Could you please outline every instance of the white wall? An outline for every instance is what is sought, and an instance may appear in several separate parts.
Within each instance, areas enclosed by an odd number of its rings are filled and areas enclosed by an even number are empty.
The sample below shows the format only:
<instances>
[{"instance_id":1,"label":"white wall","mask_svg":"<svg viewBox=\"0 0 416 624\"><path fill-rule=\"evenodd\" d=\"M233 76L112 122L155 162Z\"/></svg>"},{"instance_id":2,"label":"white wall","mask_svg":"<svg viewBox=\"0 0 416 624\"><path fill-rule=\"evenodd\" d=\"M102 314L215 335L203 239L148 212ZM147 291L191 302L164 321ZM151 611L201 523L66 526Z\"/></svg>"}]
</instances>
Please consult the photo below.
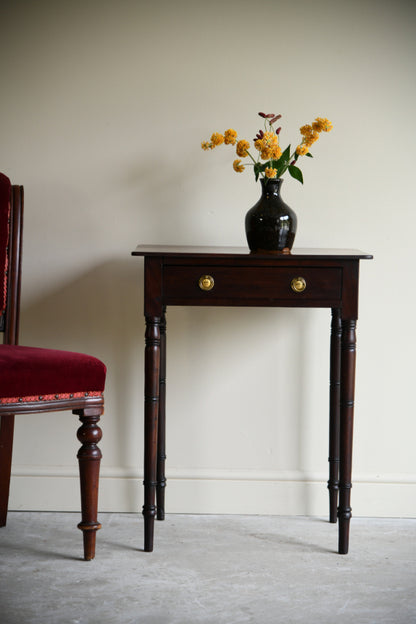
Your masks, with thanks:
<instances>
[{"instance_id":1,"label":"white wall","mask_svg":"<svg viewBox=\"0 0 416 624\"><path fill-rule=\"evenodd\" d=\"M260 194L250 172L234 174L231 151L201 152L200 140L231 126L250 139L258 127L257 110L282 113L282 140L296 143L300 126L318 115L332 119L335 129L314 148L315 158L304 163L305 186L287 178L283 197L298 213L297 247L355 247L374 254L375 260L362 262L357 374L353 506L354 515L415 516L416 509L415 423L412 390L414 386L414 247L416 220L414 211L415 5L411 1L323 0L290 2L234 0L140 2L16 0L2 6L0 169L25 188L26 206L21 343L86 351L103 359L108 364L100 509L133 511L141 507L143 370L142 261L129 255L137 243L244 245L244 214ZM329 310L170 308L168 314L168 511L215 512L326 514ZM11 502L12 509L79 509L75 455L78 447L73 416L66 414L20 417L17 424Z\"/></svg>"}]
</instances>

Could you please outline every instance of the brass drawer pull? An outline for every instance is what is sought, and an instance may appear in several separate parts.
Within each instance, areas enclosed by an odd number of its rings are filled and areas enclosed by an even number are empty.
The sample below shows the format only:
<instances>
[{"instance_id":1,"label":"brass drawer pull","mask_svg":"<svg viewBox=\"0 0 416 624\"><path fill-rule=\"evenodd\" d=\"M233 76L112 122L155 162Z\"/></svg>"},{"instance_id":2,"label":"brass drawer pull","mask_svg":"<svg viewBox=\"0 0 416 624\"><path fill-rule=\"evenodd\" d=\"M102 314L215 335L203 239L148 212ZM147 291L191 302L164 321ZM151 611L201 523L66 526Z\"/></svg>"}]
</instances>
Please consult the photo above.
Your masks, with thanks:
<instances>
[{"instance_id":1,"label":"brass drawer pull","mask_svg":"<svg viewBox=\"0 0 416 624\"><path fill-rule=\"evenodd\" d=\"M294 292L299 293L303 292L306 288L306 280L302 277L296 277L292 279L291 283L291 287Z\"/></svg>"},{"instance_id":2,"label":"brass drawer pull","mask_svg":"<svg viewBox=\"0 0 416 624\"><path fill-rule=\"evenodd\" d=\"M212 276L208 275L204 275L200 277L199 282L199 288L204 291L209 291L213 289L214 285L214 279Z\"/></svg>"}]
</instances>

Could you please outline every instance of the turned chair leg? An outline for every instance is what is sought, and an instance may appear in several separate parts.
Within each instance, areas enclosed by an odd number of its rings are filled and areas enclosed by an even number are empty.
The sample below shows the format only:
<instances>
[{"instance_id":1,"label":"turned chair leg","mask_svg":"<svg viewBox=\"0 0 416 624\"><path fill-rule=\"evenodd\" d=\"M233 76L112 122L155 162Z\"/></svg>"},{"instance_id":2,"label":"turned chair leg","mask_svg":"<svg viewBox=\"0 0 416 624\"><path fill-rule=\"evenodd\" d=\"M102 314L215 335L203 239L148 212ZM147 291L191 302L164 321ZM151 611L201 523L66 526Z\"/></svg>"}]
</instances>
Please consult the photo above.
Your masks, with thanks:
<instances>
[{"instance_id":1,"label":"turned chair leg","mask_svg":"<svg viewBox=\"0 0 416 624\"><path fill-rule=\"evenodd\" d=\"M6 525L7 518L11 471L14 425L14 415L1 415L0 434L0 528Z\"/></svg>"},{"instance_id":2,"label":"turned chair leg","mask_svg":"<svg viewBox=\"0 0 416 624\"><path fill-rule=\"evenodd\" d=\"M97 521L99 476L100 462L102 455L97 445L103 435L98 423L103 412L103 408L87 408L73 411L78 416L83 425L77 430L77 436L82 445L78 452L77 456L79 463L81 498L82 519L77 527L83 531L84 555L84 560L92 560L95 555L96 532L102 527Z\"/></svg>"}]
</instances>

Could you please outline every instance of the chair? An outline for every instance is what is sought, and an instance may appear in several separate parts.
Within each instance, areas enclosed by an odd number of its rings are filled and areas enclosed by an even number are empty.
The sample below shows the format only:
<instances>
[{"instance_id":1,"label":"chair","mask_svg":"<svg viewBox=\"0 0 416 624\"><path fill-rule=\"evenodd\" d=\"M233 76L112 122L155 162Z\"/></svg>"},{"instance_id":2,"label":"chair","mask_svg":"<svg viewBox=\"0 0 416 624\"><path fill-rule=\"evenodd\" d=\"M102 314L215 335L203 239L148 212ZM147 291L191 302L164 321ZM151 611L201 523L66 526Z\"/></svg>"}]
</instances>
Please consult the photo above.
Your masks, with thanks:
<instances>
[{"instance_id":1,"label":"chair","mask_svg":"<svg viewBox=\"0 0 416 624\"><path fill-rule=\"evenodd\" d=\"M83 532L84 560L92 560L95 555L96 532L101 526L97 521L98 486L101 452L97 445L101 438L101 430L98 423L104 410L103 394L106 374L106 367L99 359L83 354L49 349L18 346L18 339L23 211L23 187L12 185L7 177L0 173L0 330L5 334L0 349L0 526L6 526L12 457L14 418L16 414L33 414L54 411L70 410L79 417L82 424L78 430L77 436L82 445L78 452L80 476L82 518L78 526Z\"/></svg>"}]
</instances>

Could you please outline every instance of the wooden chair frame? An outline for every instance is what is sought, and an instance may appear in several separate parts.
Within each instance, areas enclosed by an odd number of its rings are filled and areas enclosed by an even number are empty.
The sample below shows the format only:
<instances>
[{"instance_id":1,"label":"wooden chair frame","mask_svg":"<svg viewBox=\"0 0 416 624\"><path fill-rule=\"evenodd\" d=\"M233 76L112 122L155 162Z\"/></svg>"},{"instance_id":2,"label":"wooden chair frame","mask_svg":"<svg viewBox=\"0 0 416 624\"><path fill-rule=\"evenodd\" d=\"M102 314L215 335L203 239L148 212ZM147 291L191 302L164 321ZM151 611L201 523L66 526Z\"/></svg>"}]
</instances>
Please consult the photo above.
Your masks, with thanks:
<instances>
[{"instance_id":1,"label":"wooden chair frame","mask_svg":"<svg viewBox=\"0 0 416 624\"><path fill-rule=\"evenodd\" d=\"M77 415L82 424L78 429L77 436L82 445L78 452L77 457L79 462L82 518L78 526L83 532L84 550L84 560L92 560L95 554L96 531L102 527L97 521L98 491L101 452L97 445L101 438L102 433L98 423L104 411L104 396L88 396L61 399L57 394L56 400L45 400L27 401L0 405L0 527L6 525L11 473L14 424L15 415L40 413L54 411L71 410L73 414ZM9 233L6 311L3 325L0 329L4 332L4 344L18 345L20 305L22 241L24 194L22 186L13 185L11 189L11 203Z\"/></svg>"}]
</instances>

